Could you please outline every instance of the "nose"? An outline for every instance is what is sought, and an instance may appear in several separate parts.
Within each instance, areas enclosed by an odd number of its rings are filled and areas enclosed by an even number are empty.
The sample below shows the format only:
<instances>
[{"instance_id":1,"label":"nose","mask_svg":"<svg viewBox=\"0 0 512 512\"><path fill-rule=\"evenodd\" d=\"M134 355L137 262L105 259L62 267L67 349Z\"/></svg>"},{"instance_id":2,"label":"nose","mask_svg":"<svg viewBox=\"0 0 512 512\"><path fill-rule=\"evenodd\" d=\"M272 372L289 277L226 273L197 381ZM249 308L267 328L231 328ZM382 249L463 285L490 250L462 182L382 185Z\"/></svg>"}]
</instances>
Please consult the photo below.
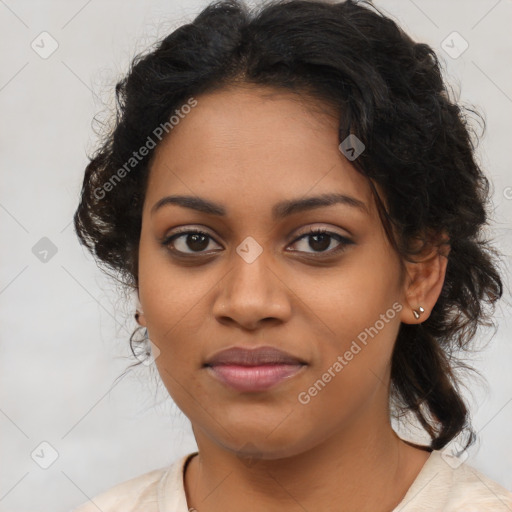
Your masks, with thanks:
<instances>
[{"instance_id":1,"label":"nose","mask_svg":"<svg viewBox=\"0 0 512 512\"><path fill-rule=\"evenodd\" d=\"M213 308L213 316L221 323L227 325L237 324L247 330L256 330L260 324L272 322L278 323L285 322L290 318L292 307L290 299L292 292L276 268L272 268L272 263L269 258L265 258L265 250L254 261L248 262L237 253L234 253L230 270L220 283L219 292L214 301Z\"/></svg>"}]
</instances>

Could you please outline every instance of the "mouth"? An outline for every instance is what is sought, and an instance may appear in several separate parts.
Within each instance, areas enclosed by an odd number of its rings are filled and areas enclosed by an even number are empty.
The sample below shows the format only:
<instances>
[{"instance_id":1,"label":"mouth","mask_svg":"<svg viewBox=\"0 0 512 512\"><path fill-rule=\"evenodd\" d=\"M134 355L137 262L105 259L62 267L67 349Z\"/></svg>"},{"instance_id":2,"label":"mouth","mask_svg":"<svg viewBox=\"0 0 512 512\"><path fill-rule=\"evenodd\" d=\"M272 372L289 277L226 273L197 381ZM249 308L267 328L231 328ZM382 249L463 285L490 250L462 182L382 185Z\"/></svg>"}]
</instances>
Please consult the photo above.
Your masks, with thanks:
<instances>
[{"instance_id":1,"label":"mouth","mask_svg":"<svg viewBox=\"0 0 512 512\"><path fill-rule=\"evenodd\" d=\"M207 362L204 366L211 376L225 385L238 391L247 392L255 392L267 390L293 377L302 371L307 366L306 362L283 351L270 347L262 347L250 350L238 347L234 347L223 351L217 354Z\"/></svg>"},{"instance_id":2,"label":"mouth","mask_svg":"<svg viewBox=\"0 0 512 512\"><path fill-rule=\"evenodd\" d=\"M251 366L229 365L225 365L207 366L207 370L212 376L233 389L244 392L254 392L263 391L273 387L282 382L294 376L302 370L306 365L299 364L295 365L285 364L270 364L268 365Z\"/></svg>"}]
</instances>

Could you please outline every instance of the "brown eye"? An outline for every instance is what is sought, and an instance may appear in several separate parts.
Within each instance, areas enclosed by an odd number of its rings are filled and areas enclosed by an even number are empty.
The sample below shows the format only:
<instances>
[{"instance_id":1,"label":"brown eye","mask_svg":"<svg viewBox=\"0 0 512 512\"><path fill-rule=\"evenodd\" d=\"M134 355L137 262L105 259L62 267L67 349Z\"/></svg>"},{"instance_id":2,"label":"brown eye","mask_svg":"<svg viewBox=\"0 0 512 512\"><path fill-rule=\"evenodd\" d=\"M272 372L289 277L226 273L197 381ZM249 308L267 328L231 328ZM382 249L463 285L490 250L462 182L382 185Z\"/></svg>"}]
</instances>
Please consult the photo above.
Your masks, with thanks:
<instances>
[{"instance_id":1,"label":"brown eye","mask_svg":"<svg viewBox=\"0 0 512 512\"><path fill-rule=\"evenodd\" d=\"M324 229L313 229L299 237L294 243L294 246L300 242L303 242L302 248L297 252L303 252L315 254L316 253L336 253L344 249L346 245L354 244L353 242L347 238L337 233L331 232ZM337 242L333 249L332 247L333 240Z\"/></svg>"},{"instance_id":2,"label":"brown eye","mask_svg":"<svg viewBox=\"0 0 512 512\"><path fill-rule=\"evenodd\" d=\"M182 254L200 254L206 251L213 239L209 234L201 231L189 230L172 235L164 240L162 244L174 252Z\"/></svg>"}]
</instances>

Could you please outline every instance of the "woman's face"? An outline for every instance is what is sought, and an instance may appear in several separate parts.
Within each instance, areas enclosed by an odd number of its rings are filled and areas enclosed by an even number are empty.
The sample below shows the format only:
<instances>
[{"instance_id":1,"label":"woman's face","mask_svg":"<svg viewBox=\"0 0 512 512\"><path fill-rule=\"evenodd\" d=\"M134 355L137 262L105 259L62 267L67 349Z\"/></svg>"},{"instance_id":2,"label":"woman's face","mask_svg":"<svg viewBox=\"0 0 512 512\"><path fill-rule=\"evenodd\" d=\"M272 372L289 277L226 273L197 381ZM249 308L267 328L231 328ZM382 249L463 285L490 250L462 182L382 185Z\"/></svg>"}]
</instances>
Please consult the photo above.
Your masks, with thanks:
<instances>
[{"instance_id":1,"label":"woman's face","mask_svg":"<svg viewBox=\"0 0 512 512\"><path fill-rule=\"evenodd\" d=\"M399 259L388 242L367 183L338 149L337 119L309 108L294 95L253 87L225 89L196 98L197 104L172 130L157 149L151 168L144 207L139 257L139 296L150 338L160 351L155 363L172 398L191 421L196 435L230 451L257 451L261 457L270 459L304 452L339 432L387 421L390 358L402 316L406 309ZM239 389L223 382L204 364L220 351L235 346L249 349L264 346L276 347L307 363L301 367L291 367L292 374L264 390ZM337 194L342 200L314 208L304 200ZM158 202L169 196L191 196L188 207L171 200L155 209ZM313 229L326 230L328 235L307 235ZM204 212L201 203L214 203L216 207ZM296 202L298 206L286 208L283 204ZM203 235L187 234L199 230Z\"/></svg>"}]
</instances>

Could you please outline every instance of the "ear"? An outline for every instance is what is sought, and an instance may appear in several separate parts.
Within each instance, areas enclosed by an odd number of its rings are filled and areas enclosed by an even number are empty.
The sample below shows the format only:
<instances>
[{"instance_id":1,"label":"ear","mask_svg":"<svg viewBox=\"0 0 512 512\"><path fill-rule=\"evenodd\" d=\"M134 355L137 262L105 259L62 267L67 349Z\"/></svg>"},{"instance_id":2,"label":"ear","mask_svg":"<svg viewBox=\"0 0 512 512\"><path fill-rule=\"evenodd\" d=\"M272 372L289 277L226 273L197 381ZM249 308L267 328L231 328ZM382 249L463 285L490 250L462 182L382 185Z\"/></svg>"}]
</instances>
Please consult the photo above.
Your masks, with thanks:
<instances>
[{"instance_id":1,"label":"ear","mask_svg":"<svg viewBox=\"0 0 512 512\"><path fill-rule=\"evenodd\" d=\"M408 324L416 324L421 323L429 317L439 297L445 280L446 270L450 248L449 244L444 240L439 244L431 244L427 245L420 255L414 257L415 262L409 261L405 261L406 276L404 280L404 307L401 316L401 322ZM414 310L419 314L419 318L415 317Z\"/></svg>"},{"instance_id":2,"label":"ear","mask_svg":"<svg viewBox=\"0 0 512 512\"><path fill-rule=\"evenodd\" d=\"M144 313L138 296L137 294L136 309L135 318L137 323L142 327L147 327Z\"/></svg>"}]
</instances>

